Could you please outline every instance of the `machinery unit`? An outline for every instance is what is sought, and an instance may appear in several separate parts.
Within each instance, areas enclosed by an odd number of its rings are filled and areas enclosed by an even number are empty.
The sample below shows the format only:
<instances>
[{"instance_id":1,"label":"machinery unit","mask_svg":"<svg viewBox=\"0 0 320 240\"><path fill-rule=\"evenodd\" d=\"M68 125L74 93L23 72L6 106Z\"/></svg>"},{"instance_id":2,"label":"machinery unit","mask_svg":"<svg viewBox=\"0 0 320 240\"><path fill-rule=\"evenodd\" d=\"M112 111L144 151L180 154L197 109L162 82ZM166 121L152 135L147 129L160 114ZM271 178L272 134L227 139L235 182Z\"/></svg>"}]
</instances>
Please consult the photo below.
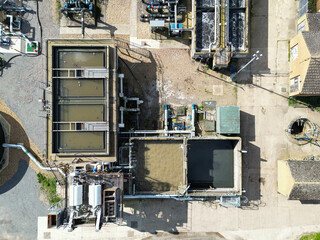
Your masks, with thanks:
<instances>
[{"instance_id":1,"label":"machinery unit","mask_svg":"<svg viewBox=\"0 0 320 240\"><path fill-rule=\"evenodd\" d=\"M79 14L84 11L85 11L89 12L91 17L95 16L94 15L94 1L92 0L63 0L65 1L65 5L59 10L64 13L69 17L72 14Z\"/></svg>"},{"instance_id":2,"label":"machinery unit","mask_svg":"<svg viewBox=\"0 0 320 240\"><path fill-rule=\"evenodd\" d=\"M117 167L113 166L109 163L92 163L85 166L85 170L76 170L70 173L68 180L69 188L67 199L68 199L67 213L64 222L67 222L67 227L68 231L72 231L73 227L78 224L91 223L95 223L95 230L98 231L103 223L110 221L116 221L120 218L121 214L122 191L123 185L123 175L118 172ZM50 221L54 222L53 216L50 216Z\"/></svg>"},{"instance_id":3,"label":"machinery unit","mask_svg":"<svg viewBox=\"0 0 320 240\"><path fill-rule=\"evenodd\" d=\"M192 29L187 29L183 27L184 16L186 12L186 7L181 4L179 0L172 1L166 0L159 0L150 2L142 1L146 6L145 10L149 13L140 15L140 21L145 22L150 22L150 28L151 36L154 33L167 32L168 37L176 37L181 38L183 31L189 31Z\"/></svg>"},{"instance_id":4,"label":"machinery unit","mask_svg":"<svg viewBox=\"0 0 320 240\"><path fill-rule=\"evenodd\" d=\"M64 0L65 4L60 10L63 14L64 13L67 18L74 19L77 15L81 17L82 39L83 37L84 39L84 29L85 17L94 18L95 18L95 7L94 0Z\"/></svg>"}]
</instances>

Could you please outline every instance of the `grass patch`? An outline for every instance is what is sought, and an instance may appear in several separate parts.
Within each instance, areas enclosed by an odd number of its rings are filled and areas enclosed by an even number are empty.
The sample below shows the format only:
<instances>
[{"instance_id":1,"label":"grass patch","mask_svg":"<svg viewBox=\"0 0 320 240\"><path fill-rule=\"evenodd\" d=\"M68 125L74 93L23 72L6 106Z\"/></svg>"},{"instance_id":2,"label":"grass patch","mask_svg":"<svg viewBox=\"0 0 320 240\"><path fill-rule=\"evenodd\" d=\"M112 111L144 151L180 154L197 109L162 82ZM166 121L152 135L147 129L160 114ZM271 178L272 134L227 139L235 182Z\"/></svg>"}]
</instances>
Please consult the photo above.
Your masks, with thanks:
<instances>
[{"instance_id":1,"label":"grass patch","mask_svg":"<svg viewBox=\"0 0 320 240\"><path fill-rule=\"evenodd\" d=\"M56 182L55 178L51 178L47 177L40 173L37 174L38 182L40 183L41 189L41 190L45 191L48 196L48 199L50 204L54 204L60 201L61 199L57 196L56 189Z\"/></svg>"},{"instance_id":2,"label":"grass patch","mask_svg":"<svg viewBox=\"0 0 320 240\"><path fill-rule=\"evenodd\" d=\"M302 236L300 239L301 240L320 240L320 233L314 233L316 234L311 234Z\"/></svg>"}]
</instances>

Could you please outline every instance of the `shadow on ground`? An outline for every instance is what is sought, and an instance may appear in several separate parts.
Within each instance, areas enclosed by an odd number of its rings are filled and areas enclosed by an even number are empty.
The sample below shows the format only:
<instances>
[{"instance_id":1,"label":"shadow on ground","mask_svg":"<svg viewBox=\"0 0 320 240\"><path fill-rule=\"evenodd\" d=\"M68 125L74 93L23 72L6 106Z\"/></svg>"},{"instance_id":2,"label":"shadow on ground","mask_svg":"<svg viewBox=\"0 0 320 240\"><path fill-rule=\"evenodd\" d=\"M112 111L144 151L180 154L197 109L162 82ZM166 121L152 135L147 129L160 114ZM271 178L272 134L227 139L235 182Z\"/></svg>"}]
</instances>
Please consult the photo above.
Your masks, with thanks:
<instances>
[{"instance_id":1,"label":"shadow on ground","mask_svg":"<svg viewBox=\"0 0 320 240\"><path fill-rule=\"evenodd\" d=\"M125 207L130 208L131 212L124 212L123 218L127 220L128 226L137 230L144 232L156 233L158 231L164 231L172 233L178 233L178 228L180 228L187 224L187 213L188 201L179 201L167 199L162 200L154 199L152 200L129 200L125 201Z\"/></svg>"},{"instance_id":2,"label":"shadow on ground","mask_svg":"<svg viewBox=\"0 0 320 240\"><path fill-rule=\"evenodd\" d=\"M269 23L268 25L269 0L252 0L249 7L250 11L249 16L249 53L246 58L240 59L235 63L237 71L252 59L253 54L259 51L259 54L264 54L259 59L255 61L240 73L236 76L234 80L238 83L243 83L245 84L253 82L253 74L259 73L269 73L270 71L268 64L268 33Z\"/></svg>"},{"instance_id":3,"label":"shadow on ground","mask_svg":"<svg viewBox=\"0 0 320 240\"><path fill-rule=\"evenodd\" d=\"M256 136L255 127L255 116L245 112L241 110L240 114L241 128L240 134L242 139L242 148L248 152L246 154L242 154L242 184L243 188L246 192L244 194L248 199L250 201L256 201L261 199L261 184L264 184L264 179L261 178L261 161L266 161L263 159L261 159L261 152L260 148L250 142L255 140L255 134Z\"/></svg>"},{"instance_id":4,"label":"shadow on ground","mask_svg":"<svg viewBox=\"0 0 320 240\"><path fill-rule=\"evenodd\" d=\"M128 97L137 97L143 100L143 104L140 106L140 114L137 114L130 112L125 113L124 118L127 130L134 129L158 129L158 120L160 116L159 96L159 92L157 89L157 68L158 64L155 59L153 54L150 53L148 58L128 50L119 48L118 52L120 57L119 66L120 70L119 72L124 74L124 94ZM141 113L144 118L139 118Z\"/></svg>"}]
</instances>

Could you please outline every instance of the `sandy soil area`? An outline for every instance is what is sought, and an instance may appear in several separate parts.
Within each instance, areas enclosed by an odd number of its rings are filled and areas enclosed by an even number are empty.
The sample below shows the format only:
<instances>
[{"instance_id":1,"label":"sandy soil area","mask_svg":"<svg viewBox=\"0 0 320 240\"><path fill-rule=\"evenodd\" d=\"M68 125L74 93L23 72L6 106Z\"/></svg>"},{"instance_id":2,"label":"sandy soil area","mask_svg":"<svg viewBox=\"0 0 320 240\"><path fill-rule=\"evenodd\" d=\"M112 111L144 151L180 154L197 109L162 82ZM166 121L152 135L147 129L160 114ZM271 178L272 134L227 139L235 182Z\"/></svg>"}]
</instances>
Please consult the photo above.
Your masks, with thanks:
<instances>
[{"instance_id":1,"label":"sandy soil area","mask_svg":"<svg viewBox=\"0 0 320 240\"><path fill-rule=\"evenodd\" d=\"M107 1L106 2L106 23L113 25L114 24L129 24L130 22L130 1L126 0L109 0Z\"/></svg>"}]
</instances>

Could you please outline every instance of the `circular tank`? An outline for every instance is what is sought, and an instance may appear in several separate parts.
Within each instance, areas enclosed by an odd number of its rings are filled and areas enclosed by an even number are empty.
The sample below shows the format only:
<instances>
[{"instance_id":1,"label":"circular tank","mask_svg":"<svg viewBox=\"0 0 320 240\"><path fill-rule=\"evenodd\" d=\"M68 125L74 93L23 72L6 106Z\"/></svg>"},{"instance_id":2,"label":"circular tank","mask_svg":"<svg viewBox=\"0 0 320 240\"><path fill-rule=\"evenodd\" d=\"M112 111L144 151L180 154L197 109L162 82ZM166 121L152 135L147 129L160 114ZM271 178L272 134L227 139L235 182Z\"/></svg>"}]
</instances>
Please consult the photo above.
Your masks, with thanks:
<instances>
[{"instance_id":1,"label":"circular tank","mask_svg":"<svg viewBox=\"0 0 320 240\"><path fill-rule=\"evenodd\" d=\"M0 123L0 163L2 162L4 151L4 147L3 149L2 145L5 141L5 137L4 130L1 124L1 121Z\"/></svg>"}]
</instances>

